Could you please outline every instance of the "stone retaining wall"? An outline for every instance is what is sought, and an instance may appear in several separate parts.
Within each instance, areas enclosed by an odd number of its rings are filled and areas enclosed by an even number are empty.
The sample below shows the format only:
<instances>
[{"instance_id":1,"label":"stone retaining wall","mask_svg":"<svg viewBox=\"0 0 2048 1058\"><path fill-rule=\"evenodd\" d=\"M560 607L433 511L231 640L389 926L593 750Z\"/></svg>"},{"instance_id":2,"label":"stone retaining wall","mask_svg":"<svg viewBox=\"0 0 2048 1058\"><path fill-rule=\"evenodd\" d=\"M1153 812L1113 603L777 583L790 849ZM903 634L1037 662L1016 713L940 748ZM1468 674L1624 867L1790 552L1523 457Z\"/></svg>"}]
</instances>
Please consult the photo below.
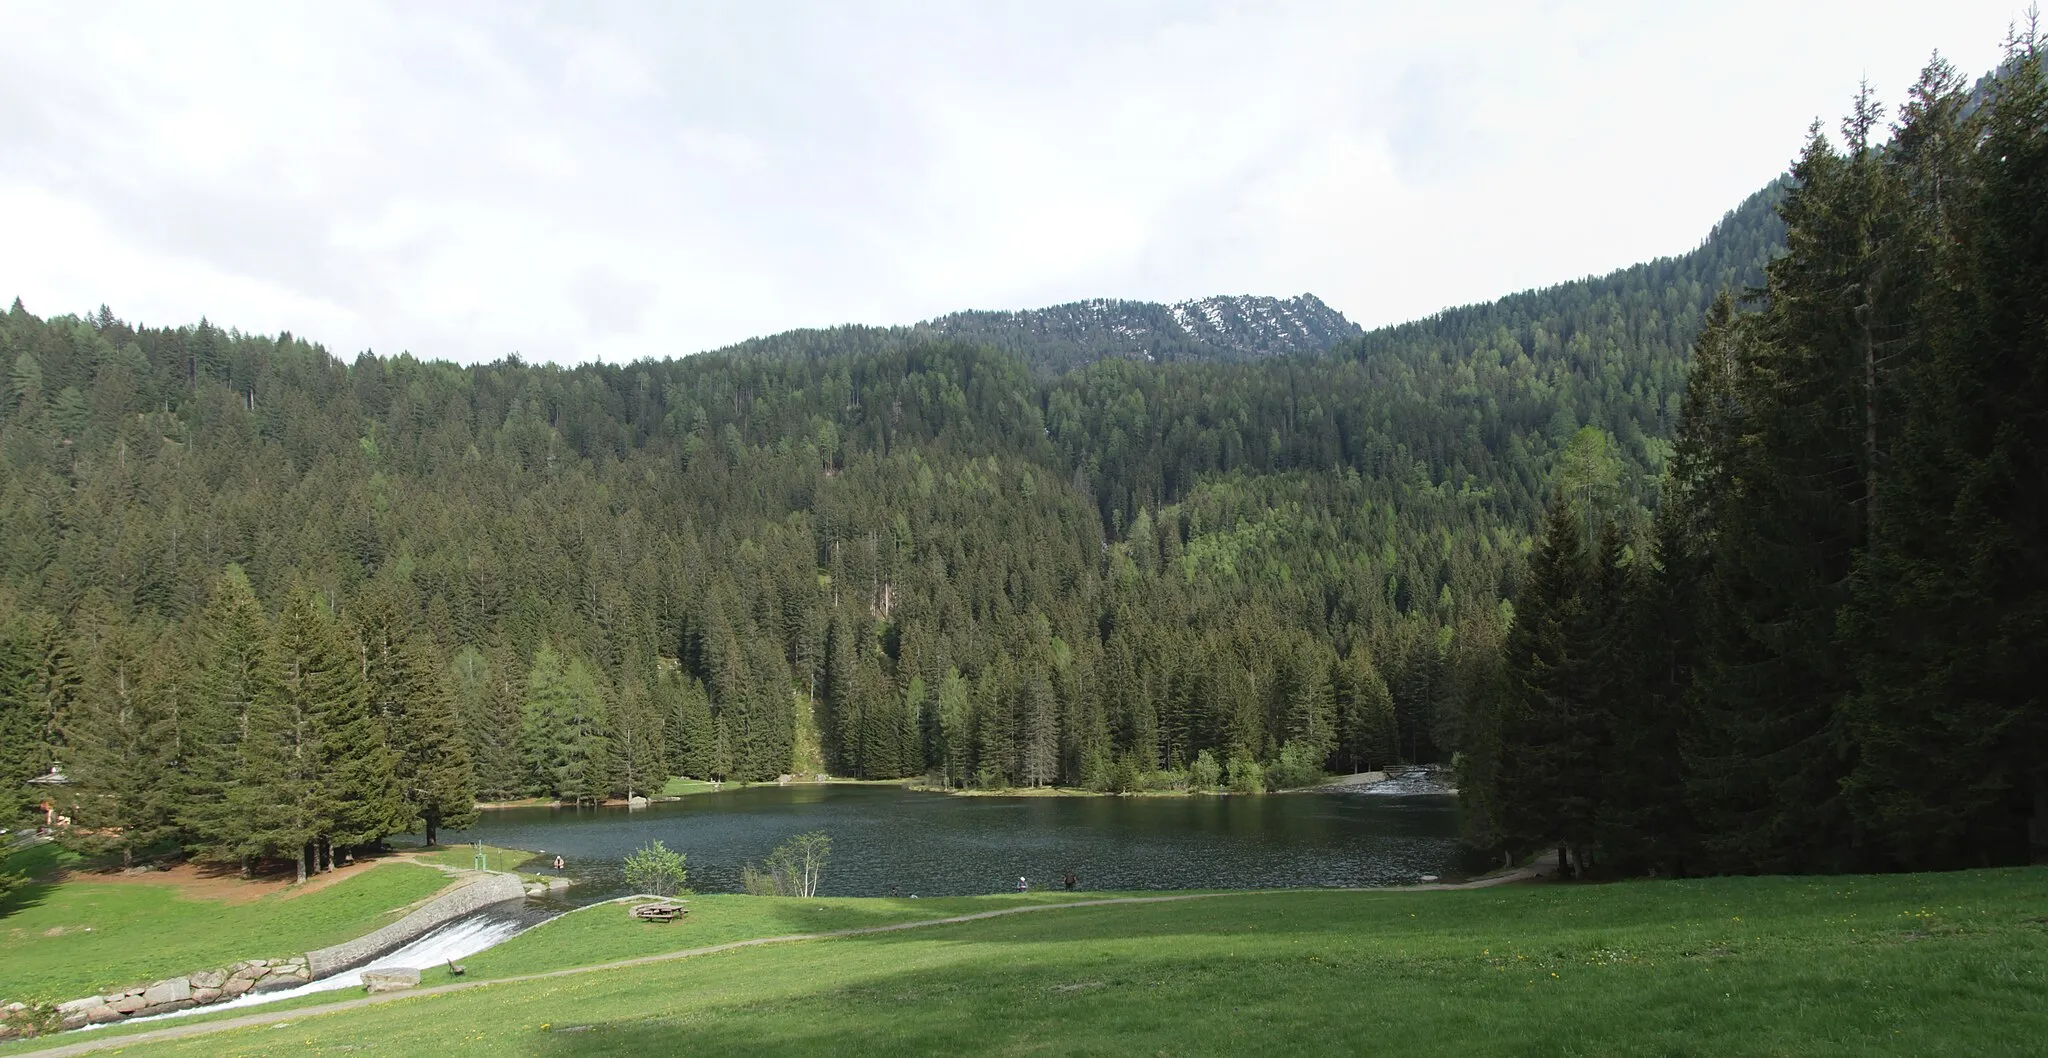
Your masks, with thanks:
<instances>
[{"instance_id":1,"label":"stone retaining wall","mask_svg":"<svg viewBox=\"0 0 2048 1058\"><path fill-rule=\"evenodd\" d=\"M354 967L419 936L440 925L491 904L525 896L524 885L516 875L493 873L433 900L397 922L345 943L307 953L306 959L313 977L317 979Z\"/></svg>"},{"instance_id":2,"label":"stone retaining wall","mask_svg":"<svg viewBox=\"0 0 2048 1058\"><path fill-rule=\"evenodd\" d=\"M525 889L517 874L491 873L426 903L397 922L346 943L288 958L247 961L59 1004L52 1008L31 1009L20 1002L0 1007L0 1041L35 1035L52 1027L70 1029L162 1014L232 999L253 991L260 993L296 987L358 965L411 940L444 923L494 903L523 897Z\"/></svg>"}]
</instances>

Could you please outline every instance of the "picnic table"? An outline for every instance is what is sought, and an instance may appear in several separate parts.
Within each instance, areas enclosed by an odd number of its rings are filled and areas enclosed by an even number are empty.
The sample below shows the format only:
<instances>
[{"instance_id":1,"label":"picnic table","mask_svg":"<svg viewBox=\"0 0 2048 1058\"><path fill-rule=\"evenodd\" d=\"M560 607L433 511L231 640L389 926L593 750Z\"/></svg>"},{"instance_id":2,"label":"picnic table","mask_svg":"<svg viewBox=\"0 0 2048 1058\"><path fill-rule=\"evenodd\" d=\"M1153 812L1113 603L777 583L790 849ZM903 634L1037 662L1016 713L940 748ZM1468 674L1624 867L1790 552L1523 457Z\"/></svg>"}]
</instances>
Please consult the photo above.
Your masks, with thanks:
<instances>
[{"instance_id":1,"label":"picnic table","mask_svg":"<svg viewBox=\"0 0 2048 1058\"><path fill-rule=\"evenodd\" d=\"M647 922L670 922L688 914L688 910L681 902L671 901L647 903L634 906L630 912L633 918Z\"/></svg>"}]
</instances>

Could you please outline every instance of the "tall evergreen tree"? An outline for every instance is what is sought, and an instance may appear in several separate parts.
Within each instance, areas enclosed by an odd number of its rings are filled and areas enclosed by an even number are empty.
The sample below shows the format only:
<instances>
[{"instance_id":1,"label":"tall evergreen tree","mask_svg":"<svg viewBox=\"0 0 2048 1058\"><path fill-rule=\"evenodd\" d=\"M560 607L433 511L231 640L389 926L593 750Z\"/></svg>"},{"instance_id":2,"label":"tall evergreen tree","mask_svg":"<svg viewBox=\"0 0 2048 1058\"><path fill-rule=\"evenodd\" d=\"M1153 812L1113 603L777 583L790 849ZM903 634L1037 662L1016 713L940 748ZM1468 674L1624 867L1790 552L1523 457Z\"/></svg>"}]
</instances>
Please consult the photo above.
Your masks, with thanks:
<instances>
[{"instance_id":1,"label":"tall evergreen tree","mask_svg":"<svg viewBox=\"0 0 2048 1058\"><path fill-rule=\"evenodd\" d=\"M370 712L393 759L394 776L407 818L401 829L422 828L426 843L433 846L442 827L459 829L475 822L476 780L457 714L454 693L432 647L418 636L394 599L382 592L371 590L358 599L354 624L362 659L362 671Z\"/></svg>"},{"instance_id":2,"label":"tall evergreen tree","mask_svg":"<svg viewBox=\"0 0 2048 1058\"><path fill-rule=\"evenodd\" d=\"M78 653L89 659L78 688L60 720L65 772L70 781L63 792L73 827L66 832L67 843L91 852L118 852L125 868L135 857L177 836L174 814L179 792L174 764L177 699L184 681L175 655L151 629L134 627L103 606L87 619Z\"/></svg>"}]
</instances>

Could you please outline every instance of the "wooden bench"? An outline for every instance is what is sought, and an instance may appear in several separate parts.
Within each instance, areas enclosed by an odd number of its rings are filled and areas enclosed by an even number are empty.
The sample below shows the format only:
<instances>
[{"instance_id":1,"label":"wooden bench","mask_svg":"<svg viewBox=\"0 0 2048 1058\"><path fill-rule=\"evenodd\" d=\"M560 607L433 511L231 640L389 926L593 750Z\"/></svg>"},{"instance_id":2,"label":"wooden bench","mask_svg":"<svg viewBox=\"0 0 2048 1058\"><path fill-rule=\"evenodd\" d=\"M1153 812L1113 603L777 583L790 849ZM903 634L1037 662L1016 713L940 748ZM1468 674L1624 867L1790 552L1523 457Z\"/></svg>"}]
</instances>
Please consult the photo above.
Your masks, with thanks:
<instances>
[{"instance_id":1,"label":"wooden bench","mask_svg":"<svg viewBox=\"0 0 2048 1058\"><path fill-rule=\"evenodd\" d=\"M677 918L688 914L688 909L675 902L639 904L631 909L631 914L635 919L646 922L671 922Z\"/></svg>"}]
</instances>

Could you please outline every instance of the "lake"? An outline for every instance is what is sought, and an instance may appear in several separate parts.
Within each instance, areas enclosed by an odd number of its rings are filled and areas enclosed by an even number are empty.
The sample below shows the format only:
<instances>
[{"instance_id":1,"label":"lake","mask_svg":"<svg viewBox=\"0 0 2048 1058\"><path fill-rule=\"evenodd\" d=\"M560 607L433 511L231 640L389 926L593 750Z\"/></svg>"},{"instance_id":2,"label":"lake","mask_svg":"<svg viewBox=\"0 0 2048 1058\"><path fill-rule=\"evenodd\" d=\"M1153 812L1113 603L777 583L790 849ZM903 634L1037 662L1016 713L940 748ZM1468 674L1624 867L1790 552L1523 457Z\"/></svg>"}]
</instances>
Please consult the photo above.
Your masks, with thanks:
<instances>
[{"instance_id":1,"label":"lake","mask_svg":"<svg viewBox=\"0 0 2048 1058\"><path fill-rule=\"evenodd\" d=\"M961 895L1013 890L1022 875L1036 888L1052 888L1072 869L1082 888L1096 890L1378 886L1414 882L1427 873L1451 879L1477 869L1459 842L1455 798L1438 792L1324 793L1227 797L960 797L893 786L829 784L754 787L692 796L644 807L489 809L468 832L443 832L448 844L474 841L564 856L576 904L625 894L620 859L647 841L659 839L688 855L689 886L700 891L739 891L743 863L761 863L775 846L795 833L823 829L833 838L820 896ZM1399 784L1388 789L1429 791L1431 787Z\"/></svg>"}]
</instances>

